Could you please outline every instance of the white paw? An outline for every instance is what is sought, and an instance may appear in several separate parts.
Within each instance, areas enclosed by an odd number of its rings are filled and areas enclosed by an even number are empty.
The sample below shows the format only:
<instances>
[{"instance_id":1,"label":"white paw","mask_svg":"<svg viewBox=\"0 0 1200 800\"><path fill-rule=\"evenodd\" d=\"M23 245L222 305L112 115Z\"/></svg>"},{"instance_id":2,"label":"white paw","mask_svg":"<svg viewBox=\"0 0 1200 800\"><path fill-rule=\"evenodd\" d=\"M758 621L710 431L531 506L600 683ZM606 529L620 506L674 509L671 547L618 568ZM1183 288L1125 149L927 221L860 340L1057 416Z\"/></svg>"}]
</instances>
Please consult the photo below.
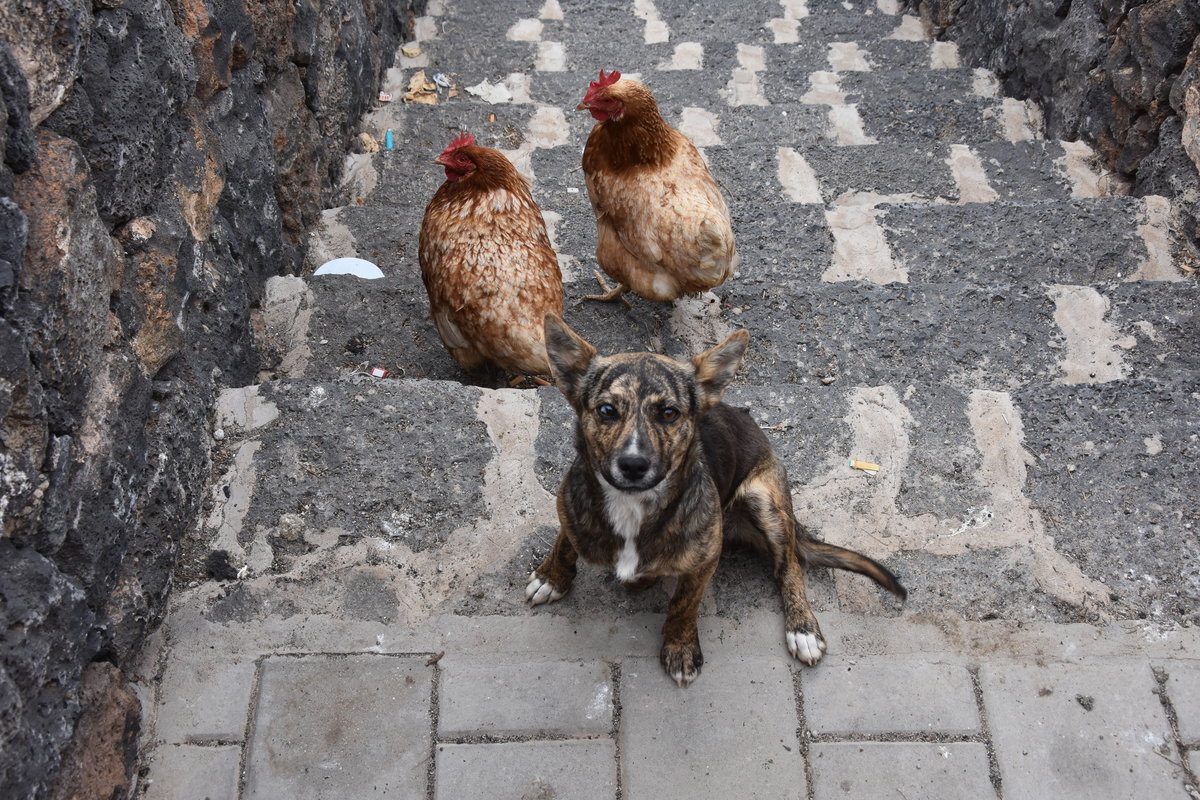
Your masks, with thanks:
<instances>
[{"instance_id":1,"label":"white paw","mask_svg":"<svg viewBox=\"0 0 1200 800\"><path fill-rule=\"evenodd\" d=\"M691 685L699 675L699 671L694 671L686 674L682 668L669 673L671 678L679 688L686 687Z\"/></svg>"},{"instance_id":2,"label":"white paw","mask_svg":"<svg viewBox=\"0 0 1200 800\"><path fill-rule=\"evenodd\" d=\"M791 655L807 665L812 667L823 656L826 646L824 639L818 634L795 632L787 632L786 637L787 646Z\"/></svg>"},{"instance_id":3,"label":"white paw","mask_svg":"<svg viewBox=\"0 0 1200 800\"><path fill-rule=\"evenodd\" d=\"M536 572L531 573L525 592L526 599L531 606L556 601L562 597L563 593L555 590L549 582L539 577Z\"/></svg>"}]
</instances>

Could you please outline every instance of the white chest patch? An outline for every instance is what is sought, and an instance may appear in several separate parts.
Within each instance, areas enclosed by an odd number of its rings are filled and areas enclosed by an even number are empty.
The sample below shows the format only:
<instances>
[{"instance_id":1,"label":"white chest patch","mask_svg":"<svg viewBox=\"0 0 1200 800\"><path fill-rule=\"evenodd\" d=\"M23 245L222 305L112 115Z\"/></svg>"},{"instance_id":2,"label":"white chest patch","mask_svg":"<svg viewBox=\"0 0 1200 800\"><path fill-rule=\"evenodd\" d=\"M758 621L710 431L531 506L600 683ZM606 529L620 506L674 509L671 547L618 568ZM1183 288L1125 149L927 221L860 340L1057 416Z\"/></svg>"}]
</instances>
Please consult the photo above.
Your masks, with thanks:
<instances>
[{"instance_id":1,"label":"white chest patch","mask_svg":"<svg viewBox=\"0 0 1200 800\"><path fill-rule=\"evenodd\" d=\"M603 478L598 476L604 491L606 515L616 535L625 541L618 555L615 567L615 572L618 579L624 582L633 581L637 576L639 561L636 540L646 514L655 505L660 491L658 487L642 492L624 492L612 487Z\"/></svg>"}]
</instances>

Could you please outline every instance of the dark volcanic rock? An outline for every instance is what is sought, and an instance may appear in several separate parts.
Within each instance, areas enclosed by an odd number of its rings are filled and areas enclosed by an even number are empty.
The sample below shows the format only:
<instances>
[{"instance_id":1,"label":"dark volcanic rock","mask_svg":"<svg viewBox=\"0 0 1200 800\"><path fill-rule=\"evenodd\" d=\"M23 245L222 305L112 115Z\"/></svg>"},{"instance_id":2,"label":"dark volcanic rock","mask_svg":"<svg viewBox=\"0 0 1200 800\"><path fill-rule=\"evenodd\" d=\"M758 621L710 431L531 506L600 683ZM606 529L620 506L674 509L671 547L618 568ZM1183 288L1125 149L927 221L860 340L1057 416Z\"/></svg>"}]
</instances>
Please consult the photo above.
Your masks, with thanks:
<instances>
[{"instance_id":1,"label":"dark volcanic rock","mask_svg":"<svg viewBox=\"0 0 1200 800\"><path fill-rule=\"evenodd\" d=\"M81 800L85 798L113 798L127 796L131 788L137 753L138 734L140 729L141 705L132 688L116 668L106 663L93 663L84 671L81 689L81 715L70 744L63 757L63 768L51 796L53 800Z\"/></svg>"},{"instance_id":2,"label":"dark volcanic rock","mask_svg":"<svg viewBox=\"0 0 1200 800\"><path fill-rule=\"evenodd\" d=\"M1195 197L1200 183L1195 165L1200 165L1200 149L1194 128L1200 104L1200 83L1194 50L1200 29L1200 6L1192 0L1079 0L1062 3L994 3L953 0L907 0L908 7L917 9L932 22L937 36L956 41L968 60L998 70L1006 94L1037 99L1045 109L1047 135L1063 140L1089 139L1112 168L1134 181L1137 194L1172 189L1171 196L1186 200L1177 206L1178 224L1187 231L1193 247L1199 246ZM1142 165L1160 176L1165 160L1174 162L1181 138L1194 163L1172 181L1142 181ZM1180 126L1166 123L1177 115L1193 126L1181 131Z\"/></svg>"},{"instance_id":3,"label":"dark volcanic rock","mask_svg":"<svg viewBox=\"0 0 1200 800\"><path fill-rule=\"evenodd\" d=\"M261 363L251 324L266 278L300 269L306 248L304 234L336 191L345 153L400 41L402 21L414 5L406 0L331 0L324 2L221 0L11 0L0 8L0 353L0 797L47 797L73 729L78 734L58 796L125 796L137 710L114 704L103 730L125 726L120 748L105 731L82 736L80 677L89 662L105 660L124 670L163 611L181 538L198 515L210 468L210 420L218 388L253 383Z\"/></svg>"}]
</instances>

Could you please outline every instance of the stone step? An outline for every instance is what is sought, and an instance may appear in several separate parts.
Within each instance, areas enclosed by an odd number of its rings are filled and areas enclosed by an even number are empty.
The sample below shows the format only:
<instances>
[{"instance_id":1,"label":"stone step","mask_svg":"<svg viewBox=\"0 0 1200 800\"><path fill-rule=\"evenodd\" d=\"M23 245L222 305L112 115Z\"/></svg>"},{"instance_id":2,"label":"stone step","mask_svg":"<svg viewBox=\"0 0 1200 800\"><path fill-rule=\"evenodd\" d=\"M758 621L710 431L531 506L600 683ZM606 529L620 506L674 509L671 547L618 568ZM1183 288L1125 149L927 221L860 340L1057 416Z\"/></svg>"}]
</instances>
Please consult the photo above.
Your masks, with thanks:
<instances>
[{"instance_id":1,"label":"stone step","mask_svg":"<svg viewBox=\"0 0 1200 800\"><path fill-rule=\"evenodd\" d=\"M867 552L898 570L909 587L908 612L954 612L971 619L1041 617L1067 622L1083 612L1194 618L1197 599L1195 556L1159 549L1157 542L1186 538L1200 508L1190 489L1191 466L1200 450L1187 421L1200 413L1200 399L1187 389L1127 379L1089 387L1049 383L1016 391L960 390L937 383L734 386L727 400L749 408L788 467L798 519L822 539ZM207 524L216 548L229 550L236 565L249 565L252 579L211 600L205 614L214 622L301 614L388 621L443 605L471 614L524 614L523 578L547 551L556 531L553 497L572 454L573 413L554 388L485 390L443 381L377 380L358 376L332 381L283 380L226 392L217 418L224 436L215 459L224 472L214 485L215 506ZM733 552L717 573L707 613L737 616L771 596L769 571L758 557ZM582 608L659 613L667 595L661 586L642 596L625 596L601 570L583 568L570 609L552 606L545 612L580 614ZM840 601L843 610L884 611L876 591L859 578L839 575L836 602L827 573L816 571L812 589L819 609ZM882 468L873 475L849 468L848 459L870 460Z\"/></svg>"},{"instance_id":2,"label":"stone step","mask_svg":"<svg viewBox=\"0 0 1200 800\"><path fill-rule=\"evenodd\" d=\"M843 282L817 283L747 274L706 295L662 306L634 299L634 307L580 301L598 288L586 280L566 284L566 320L604 353L651 350L684 359L712 345L739 326L749 330L754 341L741 380L752 385L840 381L863 385L938 382L964 389L1010 390L1046 381L1103 382L1129 377L1167 385L1200 377L1200 357L1187 345L1198 299L1196 287L1186 283L1138 282L1050 287L1036 283L989 285ZM402 377L481 381L486 385L503 385L504 376L464 375L447 355L428 316L427 296L414 270L376 281L340 276L278 280L268 298L273 338L284 352L303 348L303 355L284 365L286 375L326 378L381 366Z\"/></svg>"},{"instance_id":3,"label":"stone step","mask_svg":"<svg viewBox=\"0 0 1200 800\"><path fill-rule=\"evenodd\" d=\"M1050 284L1095 285L1134 278L1166 279L1179 277L1170 259L1168 233L1155 201L1126 197L1047 201L971 203L887 203L868 208L797 203L763 194L755 202L732 200L732 215L741 261L739 275L727 286L855 280L941 284L1005 285ZM388 277L419 279L417 240L425 206L441 176L420 175L406 187L382 183L376 194L403 195L405 202L384 205L375 202L329 210L309 256L314 264L352 254L375 262ZM579 173L563 169L561 182L538 178L534 193L546 218L568 284L581 281L590 287L594 262L595 220ZM541 162L541 150L533 160L542 175L558 174Z\"/></svg>"},{"instance_id":4,"label":"stone step","mask_svg":"<svg viewBox=\"0 0 1200 800\"><path fill-rule=\"evenodd\" d=\"M825 141L796 142L790 147L785 136L772 143L760 132L766 121L753 114L745 128L716 126L716 135L745 133L758 143L715 143L702 148L715 178L720 182L733 213L760 213L777 205L816 204L842 205L978 203L984 210L998 201L1083 200L1117 208L1139 204L1121 197L1105 198L1103 185L1084 158L1057 142L1043 141L981 143L971 146L916 142L840 147ZM400 149L359 157L349 181L352 194L367 203L423 207L444 180L443 170L430 162L454 134L437 123L425 127ZM475 129L478 143L502 148L532 182L534 193L543 208L567 216L557 205L588 207L581 161L582 144L572 143L540 148L514 131L516 124L499 120ZM811 129L795 129L798 137L812 137ZM790 124L790 117L776 120L781 128ZM972 205L972 213L988 214Z\"/></svg>"}]
</instances>

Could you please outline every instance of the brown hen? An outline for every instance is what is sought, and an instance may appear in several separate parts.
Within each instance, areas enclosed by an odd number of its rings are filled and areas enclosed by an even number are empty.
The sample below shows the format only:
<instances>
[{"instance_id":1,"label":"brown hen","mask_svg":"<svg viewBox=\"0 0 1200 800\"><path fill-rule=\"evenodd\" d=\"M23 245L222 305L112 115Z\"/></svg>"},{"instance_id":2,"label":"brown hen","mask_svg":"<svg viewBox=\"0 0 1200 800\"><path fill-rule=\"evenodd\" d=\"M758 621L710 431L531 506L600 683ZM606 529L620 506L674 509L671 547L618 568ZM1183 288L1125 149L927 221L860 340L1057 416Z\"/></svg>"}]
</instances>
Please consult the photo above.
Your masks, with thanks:
<instances>
[{"instance_id":1,"label":"brown hen","mask_svg":"<svg viewBox=\"0 0 1200 800\"><path fill-rule=\"evenodd\" d=\"M463 134L448 145L435 161L445 167L446 180L428 204L420 230L419 259L433 319L445 348L464 369L473 370L489 362L520 377L551 374L544 343L543 320L547 313L563 314L562 276L542 216L527 182L501 152L477 145L472 135Z\"/></svg>"},{"instance_id":2,"label":"brown hen","mask_svg":"<svg viewBox=\"0 0 1200 800\"><path fill-rule=\"evenodd\" d=\"M598 228L596 253L598 264L619 286L591 299L613 300L628 290L653 301L669 301L718 286L733 275L738 259L728 210L722 194L695 145L663 120L652 93L640 83L601 71L599 80L591 83L579 109L588 109L597 122L590 135L583 154L583 169Z\"/></svg>"}]
</instances>

